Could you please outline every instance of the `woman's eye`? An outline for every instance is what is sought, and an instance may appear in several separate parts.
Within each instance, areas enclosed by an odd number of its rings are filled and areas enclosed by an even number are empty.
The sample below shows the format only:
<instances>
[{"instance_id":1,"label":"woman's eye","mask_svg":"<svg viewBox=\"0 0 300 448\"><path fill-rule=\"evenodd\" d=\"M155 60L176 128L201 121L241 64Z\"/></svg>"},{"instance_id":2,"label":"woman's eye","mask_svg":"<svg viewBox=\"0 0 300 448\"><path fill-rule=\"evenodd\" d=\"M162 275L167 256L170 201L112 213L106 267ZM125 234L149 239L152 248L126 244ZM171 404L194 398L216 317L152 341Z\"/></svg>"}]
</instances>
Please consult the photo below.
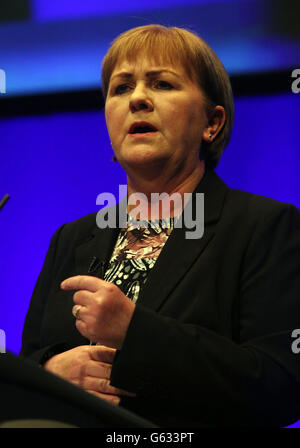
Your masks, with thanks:
<instances>
[{"instance_id":1,"label":"woman's eye","mask_svg":"<svg viewBox=\"0 0 300 448\"><path fill-rule=\"evenodd\" d=\"M120 84L122 85L118 85L115 89L115 93L118 94L122 94L127 92L129 88L130 87L126 84Z\"/></svg>"},{"instance_id":2,"label":"woman's eye","mask_svg":"<svg viewBox=\"0 0 300 448\"><path fill-rule=\"evenodd\" d=\"M161 80L156 82L156 87L160 89L169 90L173 88L173 86L168 82Z\"/></svg>"}]
</instances>

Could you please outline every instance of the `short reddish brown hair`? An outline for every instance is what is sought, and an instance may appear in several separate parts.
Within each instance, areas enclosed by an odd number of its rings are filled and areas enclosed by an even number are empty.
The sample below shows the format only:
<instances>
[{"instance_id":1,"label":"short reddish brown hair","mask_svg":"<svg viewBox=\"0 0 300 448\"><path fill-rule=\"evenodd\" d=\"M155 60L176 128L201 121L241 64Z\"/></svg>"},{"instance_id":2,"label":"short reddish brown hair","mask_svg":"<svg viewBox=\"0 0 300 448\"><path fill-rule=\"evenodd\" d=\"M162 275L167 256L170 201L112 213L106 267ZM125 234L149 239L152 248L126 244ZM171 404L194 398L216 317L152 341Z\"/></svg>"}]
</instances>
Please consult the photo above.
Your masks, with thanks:
<instances>
[{"instance_id":1,"label":"short reddish brown hair","mask_svg":"<svg viewBox=\"0 0 300 448\"><path fill-rule=\"evenodd\" d=\"M106 99L111 75L116 65L126 60L132 64L141 54L146 56L155 63L159 64L182 65L190 79L199 85L206 100L208 117L215 106L220 105L224 107L226 116L225 124L211 144L203 140L201 144L200 158L206 160L206 169L214 169L217 165L224 150L230 140L233 124L234 111L233 96L230 81L224 66L209 45L195 33L182 28L174 27L167 27L157 24L135 27L123 33L114 40L103 61L102 70L102 87L104 98Z\"/></svg>"}]
</instances>

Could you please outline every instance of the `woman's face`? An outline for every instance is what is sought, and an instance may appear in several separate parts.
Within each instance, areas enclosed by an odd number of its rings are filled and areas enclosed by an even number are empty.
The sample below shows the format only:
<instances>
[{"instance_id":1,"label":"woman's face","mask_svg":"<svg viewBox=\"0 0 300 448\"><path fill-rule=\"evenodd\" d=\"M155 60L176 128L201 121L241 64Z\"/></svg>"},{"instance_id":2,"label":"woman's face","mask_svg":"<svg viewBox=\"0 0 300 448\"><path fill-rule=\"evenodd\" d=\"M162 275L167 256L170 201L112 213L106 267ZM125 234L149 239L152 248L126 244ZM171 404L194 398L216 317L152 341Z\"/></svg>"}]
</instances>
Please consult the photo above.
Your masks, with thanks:
<instances>
[{"instance_id":1,"label":"woman's face","mask_svg":"<svg viewBox=\"0 0 300 448\"><path fill-rule=\"evenodd\" d=\"M116 66L111 76L105 108L106 121L113 149L118 160L126 171L159 164L163 164L176 170L186 167L191 168L199 162L199 149L203 136L207 134L207 121L203 95L198 85L192 82L182 67L160 66L153 64L146 58L139 58L136 63L123 62Z\"/></svg>"}]
</instances>

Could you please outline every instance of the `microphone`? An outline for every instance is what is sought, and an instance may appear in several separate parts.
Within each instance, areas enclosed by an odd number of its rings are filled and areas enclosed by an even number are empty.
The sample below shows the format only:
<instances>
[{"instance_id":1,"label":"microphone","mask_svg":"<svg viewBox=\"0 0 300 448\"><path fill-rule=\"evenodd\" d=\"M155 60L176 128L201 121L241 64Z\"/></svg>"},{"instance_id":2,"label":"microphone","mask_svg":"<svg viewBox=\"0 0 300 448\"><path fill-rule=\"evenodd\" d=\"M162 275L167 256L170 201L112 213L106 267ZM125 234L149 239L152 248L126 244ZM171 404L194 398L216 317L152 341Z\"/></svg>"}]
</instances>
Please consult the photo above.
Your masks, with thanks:
<instances>
[{"instance_id":1,"label":"microphone","mask_svg":"<svg viewBox=\"0 0 300 448\"><path fill-rule=\"evenodd\" d=\"M0 202L0 211L4 206L6 202L7 202L10 197L11 196L7 194L6 193Z\"/></svg>"},{"instance_id":2,"label":"microphone","mask_svg":"<svg viewBox=\"0 0 300 448\"><path fill-rule=\"evenodd\" d=\"M105 261L99 259L98 257L94 256L93 256L88 269L88 273L94 273L99 270L100 278L104 279L103 278L105 273Z\"/></svg>"}]
</instances>

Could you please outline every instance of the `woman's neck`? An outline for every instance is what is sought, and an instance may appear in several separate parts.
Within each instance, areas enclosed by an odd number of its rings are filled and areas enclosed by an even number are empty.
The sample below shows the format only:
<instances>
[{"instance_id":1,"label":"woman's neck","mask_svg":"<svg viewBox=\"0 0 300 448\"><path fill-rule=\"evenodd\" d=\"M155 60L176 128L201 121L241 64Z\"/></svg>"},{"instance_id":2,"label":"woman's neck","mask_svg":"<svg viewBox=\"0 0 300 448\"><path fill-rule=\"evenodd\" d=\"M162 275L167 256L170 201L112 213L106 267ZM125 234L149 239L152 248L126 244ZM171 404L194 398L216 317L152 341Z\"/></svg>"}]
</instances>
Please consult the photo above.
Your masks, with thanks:
<instances>
[{"instance_id":1,"label":"woman's neck","mask_svg":"<svg viewBox=\"0 0 300 448\"><path fill-rule=\"evenodd\" d=\"M205 162L200 160L191 172L183 173L173 176L162 175L151 179L139 176L127 176L128 186L128 201L127 212L132 215L139 213L134 217L137 219L150 219L167 218L180 215L184 204L184 194L193 192L205 173Z\"/></svg>"}]
</instances>

